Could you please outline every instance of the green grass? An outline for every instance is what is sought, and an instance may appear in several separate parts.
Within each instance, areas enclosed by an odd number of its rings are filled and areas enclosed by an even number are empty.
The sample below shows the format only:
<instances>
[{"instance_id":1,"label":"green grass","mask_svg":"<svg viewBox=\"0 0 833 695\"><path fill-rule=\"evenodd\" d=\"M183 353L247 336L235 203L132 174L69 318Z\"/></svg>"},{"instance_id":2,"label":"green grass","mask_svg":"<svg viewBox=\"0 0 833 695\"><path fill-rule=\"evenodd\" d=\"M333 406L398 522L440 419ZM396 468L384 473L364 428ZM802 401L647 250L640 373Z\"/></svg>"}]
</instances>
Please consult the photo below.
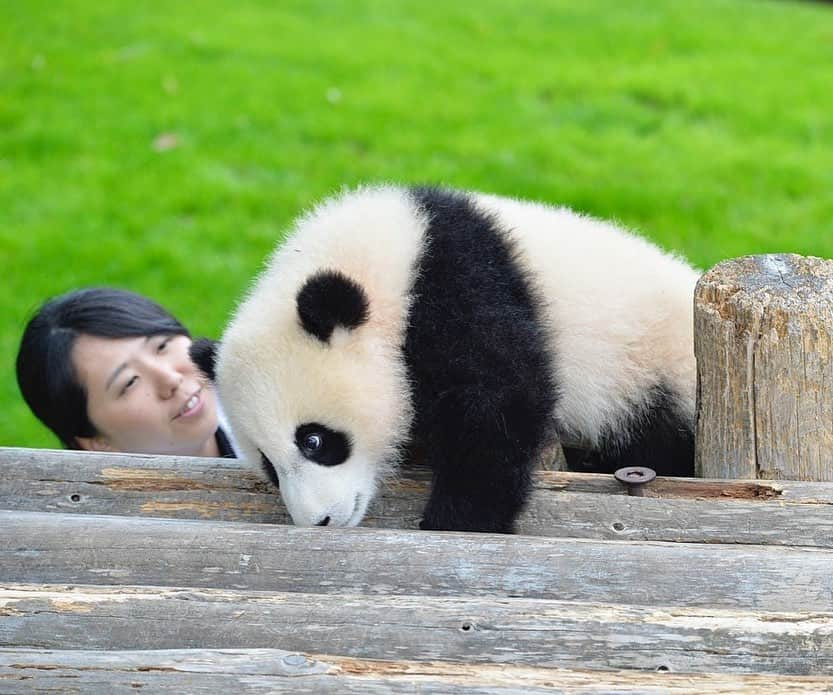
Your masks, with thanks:
<instances>
[{"instance_id":1,"label":"green grass","mask_svg":"<svg viewBox=\"0 0 833 695\"><path fill-rule=\"evenodd\" d=\"M218 335L236 300L292 218L317 199L345 185L369 181L435 182L561 203L624 222L705 268L726 257L779 250L833 257L833 5L765 0L640 1L486 0L437 3L377 0L145 2L131 5L113 0L27 0L0 4L0 366L0 446L56 446L56 440L30 415L18 394L12 366L21 330L32 310L46 297L83 284L114 284L147 293L166 304L198 334ZM176 147L159 151L153 144L162 134L174 134Z\"/></svg>"}]
</instances>

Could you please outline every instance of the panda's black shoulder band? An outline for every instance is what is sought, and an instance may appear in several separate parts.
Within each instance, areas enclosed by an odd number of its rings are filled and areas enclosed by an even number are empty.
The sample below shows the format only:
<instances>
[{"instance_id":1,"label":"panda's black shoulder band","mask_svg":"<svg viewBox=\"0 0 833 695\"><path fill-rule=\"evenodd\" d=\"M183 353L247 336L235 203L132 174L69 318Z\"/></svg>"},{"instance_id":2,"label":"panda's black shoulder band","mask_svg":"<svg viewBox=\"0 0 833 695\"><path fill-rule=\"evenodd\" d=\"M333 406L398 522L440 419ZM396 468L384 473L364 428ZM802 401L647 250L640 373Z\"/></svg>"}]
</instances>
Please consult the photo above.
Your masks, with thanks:
<instances>
[{"instance_id":1,"label":"panda's black shoulder band","mask_svg":"<svg viewBox=\"0 0 833 695\"><path fill-rule=\"evenodd\" d=\"M316 273L308 278L297 295L297 308L300 321L305 331L324 342L328 342L334 329L338 326L348 329L354 329L366 322L369 316L369 302L364 289L356 282L339 271L333 270L324 270Z\"/></svg>"}]
</instances>

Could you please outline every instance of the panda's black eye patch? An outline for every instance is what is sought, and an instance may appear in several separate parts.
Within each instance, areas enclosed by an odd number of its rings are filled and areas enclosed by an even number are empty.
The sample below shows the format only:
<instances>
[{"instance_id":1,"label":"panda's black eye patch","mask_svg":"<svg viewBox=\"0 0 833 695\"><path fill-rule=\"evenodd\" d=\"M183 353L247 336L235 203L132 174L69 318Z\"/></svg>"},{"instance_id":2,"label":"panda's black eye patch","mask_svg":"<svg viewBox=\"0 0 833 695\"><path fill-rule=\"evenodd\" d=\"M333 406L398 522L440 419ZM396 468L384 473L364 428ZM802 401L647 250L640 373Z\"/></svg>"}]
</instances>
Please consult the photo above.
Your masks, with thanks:
<instances>
[{"instance_id":1,"label":"panda's black eye patch","mask_svg":"<svg viewBox=\"0 0 833 695\"><path fill-rule=\"evenodd\" d=\"M309 460L324 466L334 466L342 463L349 458L351 451L351 445L347 436L343 433L317 423L306 423L297 428L295 434L295 443L302 455Z\"/></svg>"},{"instance_id":2,"label":"panda's black eye patch","mask_svg":"<svg viewBox=\"0 0 833 695\"><path fill-rule=\"evenodd\" d=\"M305 331L326 343L337 326L354 329L366 322L369 316L369 303L364 289L356 282L338 271L327 270L319 272L307 279L297 296L297 309L301 324Z\"/></svg>"}]
</instances>

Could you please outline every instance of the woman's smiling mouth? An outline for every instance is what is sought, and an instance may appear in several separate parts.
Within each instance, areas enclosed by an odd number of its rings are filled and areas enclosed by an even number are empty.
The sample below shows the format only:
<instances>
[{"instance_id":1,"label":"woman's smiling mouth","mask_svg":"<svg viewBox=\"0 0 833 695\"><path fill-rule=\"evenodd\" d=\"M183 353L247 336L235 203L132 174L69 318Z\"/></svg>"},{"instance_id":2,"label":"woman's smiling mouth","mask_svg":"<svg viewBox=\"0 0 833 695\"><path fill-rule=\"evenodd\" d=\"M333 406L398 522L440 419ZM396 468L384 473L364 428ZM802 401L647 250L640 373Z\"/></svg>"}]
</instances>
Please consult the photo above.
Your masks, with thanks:
<instances>
[{"instance_id":1,"label":"woman's smiling mouth","mask_svg":"<svg viewBox=\"0 0 833 695\"><path fill-rule=\"evenodd\" d=\"M203 401L200 396L202 389L200 389L189 398L182 407L172 419L185 418L191 417L199 412L203 403Z\"/></svg>"}]
</instances>

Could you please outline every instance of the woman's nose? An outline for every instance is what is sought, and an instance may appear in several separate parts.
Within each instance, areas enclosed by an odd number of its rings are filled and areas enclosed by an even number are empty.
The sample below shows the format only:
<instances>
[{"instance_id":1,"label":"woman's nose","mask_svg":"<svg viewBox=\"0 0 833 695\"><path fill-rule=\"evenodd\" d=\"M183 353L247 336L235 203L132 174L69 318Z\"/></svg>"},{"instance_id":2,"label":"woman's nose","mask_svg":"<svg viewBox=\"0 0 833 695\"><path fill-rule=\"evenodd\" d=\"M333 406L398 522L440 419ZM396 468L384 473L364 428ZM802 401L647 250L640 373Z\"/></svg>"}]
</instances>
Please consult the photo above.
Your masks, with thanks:
<instances>
[{"instance_id":1,"label":"woman's nose","mask_svg":"<svg viewBox=\"0 0 833 695\"><path fill-rule=\"evenodd\" d=\"M178 371L168 366L157 369L156 381L160 397L164 399L168 399L174 396L184 380L184 376Z\"/></svg>"}]
</instances>

